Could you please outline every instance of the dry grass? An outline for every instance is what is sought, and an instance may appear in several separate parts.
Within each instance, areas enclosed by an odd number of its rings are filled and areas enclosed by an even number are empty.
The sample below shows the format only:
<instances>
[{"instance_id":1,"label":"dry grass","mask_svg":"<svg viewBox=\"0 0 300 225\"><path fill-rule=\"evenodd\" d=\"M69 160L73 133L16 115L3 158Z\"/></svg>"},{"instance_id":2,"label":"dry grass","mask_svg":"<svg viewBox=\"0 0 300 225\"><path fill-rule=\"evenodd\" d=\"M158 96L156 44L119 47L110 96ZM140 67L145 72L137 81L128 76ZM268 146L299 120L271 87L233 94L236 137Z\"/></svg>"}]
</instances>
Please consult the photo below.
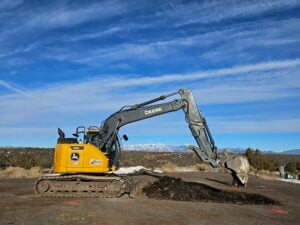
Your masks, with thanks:
<instances>
[{"instance_id":1,"label":"dry grass","mask_svg":"<svg viewBox=\"0 0 300 225\"><path fill-rule=\"evenodd\" d=\"M42 168L38 167L32 167L32 168L28 170L23 168L17 167L7 167L6 169L2 170L0 170L0 178L36 178L42 176L43 172Z\"/></svg>"},{"instance_id":2,"label":"dry grass","mask_svg":"<svg viewBox=\"0 0 300 225\"><path fill-rule=\"evenodd\" d=\"M266 180L275 180L279 179L279 172L264 170L258 170L256 169L252 166L250 166L250 169L249 173L250 175L254 175Z\"/></svg>"}]
</instances>

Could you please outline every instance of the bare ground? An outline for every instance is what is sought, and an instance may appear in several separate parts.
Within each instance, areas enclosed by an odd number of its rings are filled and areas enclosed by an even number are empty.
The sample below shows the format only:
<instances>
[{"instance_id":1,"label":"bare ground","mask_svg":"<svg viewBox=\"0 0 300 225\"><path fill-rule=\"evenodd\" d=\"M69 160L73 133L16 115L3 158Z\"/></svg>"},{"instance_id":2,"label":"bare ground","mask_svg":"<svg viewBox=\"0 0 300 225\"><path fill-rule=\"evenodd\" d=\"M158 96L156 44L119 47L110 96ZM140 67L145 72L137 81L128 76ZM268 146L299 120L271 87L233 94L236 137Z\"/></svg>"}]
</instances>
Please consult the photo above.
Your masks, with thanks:
<instances>
[{"instance_id":1,"label":"bare ground","mask_svg":"<svg viewBox=\"0 0 300 225\"><path fill-rule=\"evenodd\" d=\"M300 220L300 188L299 184L286 183L278 181L264 180L251 176L248 187L242 192L261 194L279 201L281 205L258 205L236 204L205 202L196 202L165 200L159 200L149 199L145 196L141 196L136 198L130 198L126 196L116 199L53 198L42 198L35 195L33 189L34 179L0 179L0 224L28 224L39 225L48 224L52 225L57 224L128 224L170 224L174 225L179 224L247 224L298 224ZM180 173L168 174L168 176L179 177L186 181L202 183L213 187L232 192L239 192L241 191L229 186L231 182L231 175L223 173L191 172L189 173ZM149 180L153 181L152 176ZM134 179L141 179L137 177Z\"/></svg>"}]
</instances>

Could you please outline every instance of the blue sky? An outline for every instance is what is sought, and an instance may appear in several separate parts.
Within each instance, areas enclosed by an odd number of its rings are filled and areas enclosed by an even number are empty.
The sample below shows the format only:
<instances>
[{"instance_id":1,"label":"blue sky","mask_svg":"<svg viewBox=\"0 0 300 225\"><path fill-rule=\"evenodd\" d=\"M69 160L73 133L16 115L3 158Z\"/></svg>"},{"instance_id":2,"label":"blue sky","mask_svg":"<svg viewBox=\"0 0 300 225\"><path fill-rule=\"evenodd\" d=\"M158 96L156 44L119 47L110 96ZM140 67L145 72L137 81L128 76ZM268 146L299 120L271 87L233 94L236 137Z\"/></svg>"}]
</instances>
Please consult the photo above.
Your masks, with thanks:
<instances>
[{"instance_id":1,"label":"blue sky","mask_svg":"<svg viewBox=\"0 0 300 225\"><path fill-rule=\"evenodd\" d=\"M135 0L121 1L116 0L108 1L46 1L0 0L0 134L0 146L54 146L57 137L56 130L59 126L69 134L79 125L98 125L108 116L122 106L138 103L177 90L182 87L192 89L200 107L206 118L219 147L251 147L277 151L296 148L300 148L300 13L300 2L296 0L206 1L139 1ZM121 134L126 133L130 139L128 144L147 143L184 144L195 143L185 123L183 113L180 111L132 124L121 129Z\"/></svg>"}]
</instances>

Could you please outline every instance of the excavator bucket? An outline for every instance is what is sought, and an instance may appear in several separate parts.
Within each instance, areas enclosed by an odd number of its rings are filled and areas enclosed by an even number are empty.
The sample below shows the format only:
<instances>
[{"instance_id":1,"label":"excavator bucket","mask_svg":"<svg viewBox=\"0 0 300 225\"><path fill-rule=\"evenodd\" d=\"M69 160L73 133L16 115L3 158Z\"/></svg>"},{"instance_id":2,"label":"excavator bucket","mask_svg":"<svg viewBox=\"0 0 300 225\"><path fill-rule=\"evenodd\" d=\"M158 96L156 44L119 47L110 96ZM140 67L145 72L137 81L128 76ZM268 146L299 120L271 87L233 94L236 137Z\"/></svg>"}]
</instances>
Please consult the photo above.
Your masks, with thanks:
<instances>
[{"instance_id":1,"label":"excavator bucket","mask_svg":"<svg viewBox=\"0 0 300 225\"><path fill-rule=\"evenodd\" d=\"M236 155L236 156L229 160L225 162L225 167L231 171L233 178L233 185L238 186L246 186L248 181L248 176L249 170L250 168L248 159L245 156L241 155Z\"/></svg>"},{"instance_id":2,"label":"excavator bucket","mask_svg":"<svg viewBox=\"0 0 300 225\"><path fill-rule=\"evenodd\" d=\"M228 169L231 173L233 177L233 184L236 186L246 186L248 181L248 175L250 167L249 161L248 160L246 156L232 153L225 150L225 151L216 154L216 158L207 156L207 152L193 145L187 145L186 148L194 151L202 161L207 162L209 162L212 167L216 168L220 167L224 167Z\"/></svg>"}]
</instances>

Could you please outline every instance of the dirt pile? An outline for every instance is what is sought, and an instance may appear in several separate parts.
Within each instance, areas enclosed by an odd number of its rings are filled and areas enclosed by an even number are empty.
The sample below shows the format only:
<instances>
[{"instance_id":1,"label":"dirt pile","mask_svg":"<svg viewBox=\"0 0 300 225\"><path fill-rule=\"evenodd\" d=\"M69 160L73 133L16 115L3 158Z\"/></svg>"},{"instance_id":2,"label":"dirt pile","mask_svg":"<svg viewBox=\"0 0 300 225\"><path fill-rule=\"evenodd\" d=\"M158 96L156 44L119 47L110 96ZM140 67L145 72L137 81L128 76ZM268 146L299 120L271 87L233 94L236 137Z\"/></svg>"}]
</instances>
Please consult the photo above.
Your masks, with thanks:
<instances>
[{"instance_id":1,"label":"dirt pile","mask_svg":"<svg viewBox=\"0 0 300 225\"><path fill-rule=\"evenodd\" d=\"M197 201L214 202L223 203L246 204L253 204L257 205L272 204L279 204L278 200L274 200L265 196L257 194L246 193L240 192L231 192L217 189L204 184L197 183L193 182L186 182L179 178L176 178L164 176L159 179L150 185L144 188L143 191L150 198L165 200L190 201Z\"/></svg>"}]
</instances>

